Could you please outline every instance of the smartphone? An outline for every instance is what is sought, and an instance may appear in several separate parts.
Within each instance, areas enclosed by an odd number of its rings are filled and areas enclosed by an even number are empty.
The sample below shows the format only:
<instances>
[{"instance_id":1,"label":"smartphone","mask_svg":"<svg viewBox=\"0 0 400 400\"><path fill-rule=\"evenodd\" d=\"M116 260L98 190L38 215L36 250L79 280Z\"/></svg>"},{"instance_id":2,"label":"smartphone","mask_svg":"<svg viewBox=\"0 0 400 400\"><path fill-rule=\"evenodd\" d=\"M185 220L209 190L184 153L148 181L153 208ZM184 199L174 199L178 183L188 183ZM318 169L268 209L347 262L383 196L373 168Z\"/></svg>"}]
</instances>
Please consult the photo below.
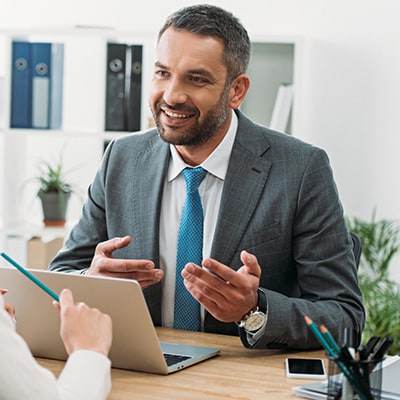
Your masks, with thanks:
<instances>
[{"instance_id":1,"label":"smartphone","mask_svg":"<svg viewBox=\"0 0 400 400\"><path fill-rule=\"evenodd\" d=\"M323 360L315 358L285 358L286 377L290 378L305 379L326 379L326 372Z\"/></svg>"}]
</instances>

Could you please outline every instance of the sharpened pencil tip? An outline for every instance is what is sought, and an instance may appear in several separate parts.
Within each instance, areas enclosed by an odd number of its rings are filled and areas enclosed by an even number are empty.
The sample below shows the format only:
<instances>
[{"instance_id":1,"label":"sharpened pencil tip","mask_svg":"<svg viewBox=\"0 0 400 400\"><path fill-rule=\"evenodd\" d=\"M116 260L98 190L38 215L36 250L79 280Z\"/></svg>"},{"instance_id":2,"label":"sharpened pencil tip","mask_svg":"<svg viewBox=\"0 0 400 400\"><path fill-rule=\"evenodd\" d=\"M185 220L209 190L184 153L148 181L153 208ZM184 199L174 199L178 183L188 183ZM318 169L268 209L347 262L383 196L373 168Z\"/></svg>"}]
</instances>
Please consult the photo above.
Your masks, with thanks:
<instances>
[{"instance_id":1,"label":"sharpened pencil tip","mask_svg":"<svg viewBox=\"0 0 400 400\"><path fill-rule=\"evenodd\" d=\"M320 324L320 329L322 333L327 333L328 331L329 330L325 327L327 326L321 325Z\"/></svg>"},{"instance_id":2,"label":"sharpened pencil tip","mask_svg":"<svg viewBox=\"0 0 400 400\"><path fill-rule=\"evenodd\" d=\"M305 321L307 325L309 325L313 322L312 321L310 317L306 315L307 316L304 316Z\"/></svg>"}]
</instances>

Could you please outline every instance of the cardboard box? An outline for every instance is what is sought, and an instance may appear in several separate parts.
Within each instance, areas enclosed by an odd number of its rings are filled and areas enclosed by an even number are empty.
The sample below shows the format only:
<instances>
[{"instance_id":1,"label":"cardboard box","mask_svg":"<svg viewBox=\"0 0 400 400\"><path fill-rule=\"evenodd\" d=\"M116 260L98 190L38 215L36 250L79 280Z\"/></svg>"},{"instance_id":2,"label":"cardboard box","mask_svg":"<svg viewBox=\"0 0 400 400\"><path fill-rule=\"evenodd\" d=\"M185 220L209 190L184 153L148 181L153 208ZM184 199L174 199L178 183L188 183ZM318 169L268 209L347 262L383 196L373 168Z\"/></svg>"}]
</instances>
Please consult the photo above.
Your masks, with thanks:
<instances>
[{"instance_id":1,"label":"cardboard box","mask_svg":"<svg viewBox=\"0 0 400 400\"><path fill-rule=\"evenodd\" d=\"M61 248L62 248L64 240L63 238L56 238L49 241L45 242L39 237L32 237L28 242L28 259L27 264L29 268L38 269L47 269L50 262Z\"/></svg>"}]
</instances>

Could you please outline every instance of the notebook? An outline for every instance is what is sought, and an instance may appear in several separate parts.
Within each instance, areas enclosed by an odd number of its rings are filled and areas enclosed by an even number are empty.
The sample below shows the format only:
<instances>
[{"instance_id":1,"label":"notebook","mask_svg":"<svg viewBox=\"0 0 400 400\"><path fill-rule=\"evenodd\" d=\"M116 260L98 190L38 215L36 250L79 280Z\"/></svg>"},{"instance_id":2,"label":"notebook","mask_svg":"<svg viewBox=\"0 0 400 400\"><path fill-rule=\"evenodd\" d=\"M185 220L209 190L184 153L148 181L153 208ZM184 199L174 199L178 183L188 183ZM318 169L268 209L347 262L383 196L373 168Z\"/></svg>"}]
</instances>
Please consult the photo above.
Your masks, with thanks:
<instances>
[{"instance_id":1,"label":"notebook","mask_svg":"<svg viewBox=\"0 0 400 400\"><path fill-rule=\"evenodd\" d=\"M57 294L64 288L72 289L75 301L82 301L110 315L113 322L113 343L109 355L113 368L118 368L167 375L219 354L219 349L194 345L160 342L150 316L140 285L137 281L116 278L96 277L49 271L28 269L29 271ZM8 289L5 300L16 308L17 331L25 340L34 356L54 359L65 360L67 355L59 334L59 314L52 304L53 299L45 292L14 267L0 267L0 287Z\"/></svg>"}]
</instances>

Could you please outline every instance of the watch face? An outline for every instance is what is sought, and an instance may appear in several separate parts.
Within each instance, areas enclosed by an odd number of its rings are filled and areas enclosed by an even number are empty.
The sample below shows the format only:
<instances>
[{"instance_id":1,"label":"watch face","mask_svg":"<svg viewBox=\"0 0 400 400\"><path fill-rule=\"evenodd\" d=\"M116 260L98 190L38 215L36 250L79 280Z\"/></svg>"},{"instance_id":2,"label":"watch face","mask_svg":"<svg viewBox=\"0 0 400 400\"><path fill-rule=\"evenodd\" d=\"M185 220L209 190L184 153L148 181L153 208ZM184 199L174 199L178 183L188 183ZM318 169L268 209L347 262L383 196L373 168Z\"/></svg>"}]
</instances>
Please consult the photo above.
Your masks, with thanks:
<instances>
[{"instance_id":1,"label":"watch face","mask_svg":"<svg viewBox=\"0 0 400 400\"><path fill-rule=\"evenodd\" d=\"M261 328L264 324L266 316L263 313L259 312L255 312L246 319L245 324L245 329L251 332L255 331Z\"/></svg>"}]
</instances>

